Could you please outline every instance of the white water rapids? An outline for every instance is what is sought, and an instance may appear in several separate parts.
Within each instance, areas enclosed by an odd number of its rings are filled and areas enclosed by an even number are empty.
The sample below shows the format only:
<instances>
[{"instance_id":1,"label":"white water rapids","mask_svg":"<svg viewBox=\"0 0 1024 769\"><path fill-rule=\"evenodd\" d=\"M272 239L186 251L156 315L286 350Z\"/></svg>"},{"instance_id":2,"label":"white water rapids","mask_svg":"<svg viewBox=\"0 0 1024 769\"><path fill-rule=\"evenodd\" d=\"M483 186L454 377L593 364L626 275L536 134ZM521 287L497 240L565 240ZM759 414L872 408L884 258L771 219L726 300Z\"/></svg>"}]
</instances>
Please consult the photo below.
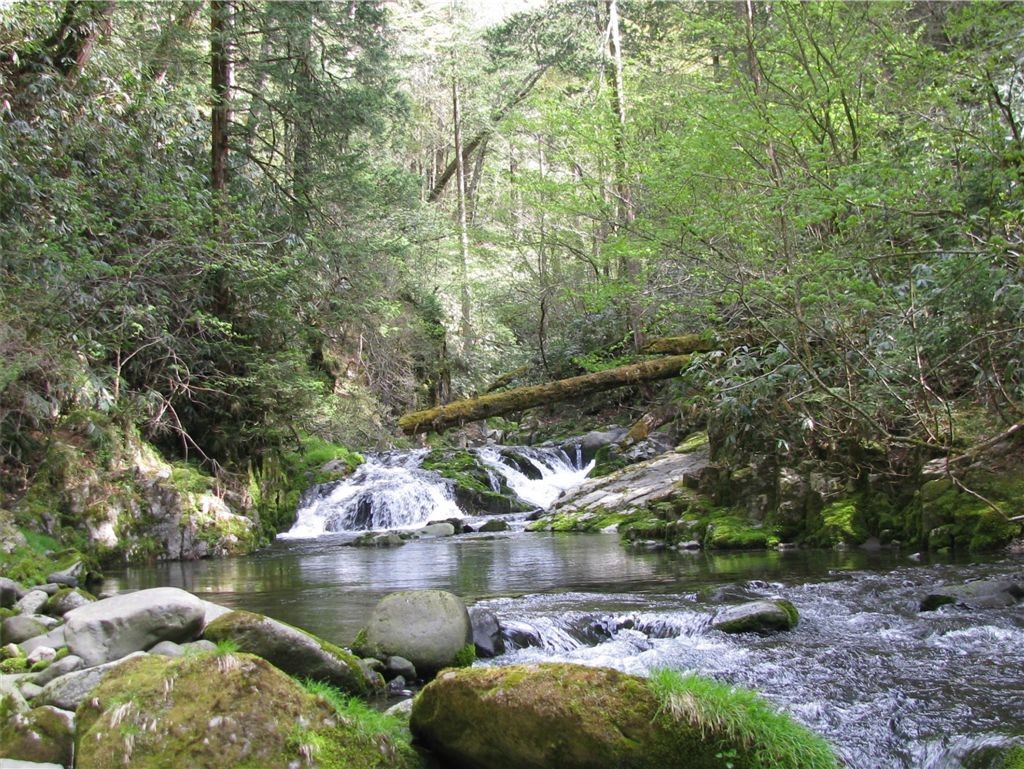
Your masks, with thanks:
<instances>
[{"instance_id":1,"label":"white water rapids","mask_svg":"<svg viewBox=\"0 0 1024 769\"><path fill-rule=\"evenodd\" d=\"M295 523L289 531L278 536L283 539L310 539L333 533L418 528L432 520L462 518L467 515L456 503L453 482L420 467L428 451L424 450L391 452L371 456L348 478L311 489L301 500ZM553 504L561 492L582 483L593 463L583 466L579 455L571 458L560 448L510 447L489 447L472 451L488 471L492 489L498 492L502 480L521 500L536 508L547 509Z\"/></svg>"}]
</instances>

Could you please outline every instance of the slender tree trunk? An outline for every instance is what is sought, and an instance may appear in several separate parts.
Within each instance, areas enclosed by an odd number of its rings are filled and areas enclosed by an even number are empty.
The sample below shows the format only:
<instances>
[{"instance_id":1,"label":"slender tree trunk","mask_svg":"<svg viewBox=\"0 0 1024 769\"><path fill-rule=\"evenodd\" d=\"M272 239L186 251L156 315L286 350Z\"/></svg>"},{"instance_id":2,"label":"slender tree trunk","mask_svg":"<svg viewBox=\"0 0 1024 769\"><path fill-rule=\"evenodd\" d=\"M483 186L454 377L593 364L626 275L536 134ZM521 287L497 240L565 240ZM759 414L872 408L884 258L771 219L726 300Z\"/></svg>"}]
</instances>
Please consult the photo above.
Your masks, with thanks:
<instances>
[{"instance_id":1,"label":"slender tree trunk","mask_svg":"<svg viewBox=\"0 0 1024 769\"><path fill-rule=\"evenodd\" d=\"M466 199L466 178L463 151L461 105L458 78L454 76L452 82L452 93L455 151L455 159L457 170L457 213L460 236L460 279L461 283L460 330L463 351L469 352L474 347L471 322L471 301L469 285L469 242Z\"/></svg>"},{"instance_id":2,"label":"slender tree trunk","mask_svg":"<svg viewBox=\"0 0 1024 769\"><path fill-rule=\"evenodd\" d=\"M626 140L627 112L624 84L624 72L617 0L606 0L608 20L608 36L609 56L612 68L610 80L612 84L613 100L616 119L614 188L616 201L616 229L628 229L636 219L629 174ZM644 344L641 307L632 294L640 288L631 284L626 308L634 349L638 351ZM638 264L628 256L622 256L620 264L620 273L634 285L640 273Z\"/></svg>"},{"instance_id":3,"label":"slender tree trunk","mask_svg":"<svg viewBox=\"0 0 1024 769\"><path fill-rule=\"evenodd\" d=\"M313 29L313 4L308 2L296 4L301 14L291 46L296 65L296 72L294 89L299 103L294 110L294 146L292 162L292 193L294 200L294 219L296 223L304 218L311 190L312 162L312 114L307 110L313 91L312 37Z\"/></svg>"},{"instance_id":4,"label":"slender tree trunk","mask_svg":"<svg viewBox=\"0 0 1024 769\"><path fill-rule=\"evenodd\" d=\"M231 25L233 10L233 0L212 0L210 12L211 32L211 88L213 99L211 115L211 188L219 194L226 189L228 173L228 130L231 118L231 91L233 83L233 64L231 52Z\"/></svg>"}]
</instances>

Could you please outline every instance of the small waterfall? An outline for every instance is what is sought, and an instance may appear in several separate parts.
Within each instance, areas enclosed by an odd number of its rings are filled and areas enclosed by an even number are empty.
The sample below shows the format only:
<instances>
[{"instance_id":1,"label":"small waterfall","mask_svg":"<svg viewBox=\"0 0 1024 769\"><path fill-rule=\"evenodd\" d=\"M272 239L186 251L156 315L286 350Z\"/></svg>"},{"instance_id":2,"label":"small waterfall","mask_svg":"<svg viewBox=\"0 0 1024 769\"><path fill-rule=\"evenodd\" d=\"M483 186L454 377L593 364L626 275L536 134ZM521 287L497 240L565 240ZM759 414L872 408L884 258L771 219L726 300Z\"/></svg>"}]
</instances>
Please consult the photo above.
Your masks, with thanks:
<instances>
[{"instance_id":1,"label":"small waterfall","mask_svg":"<svg viewBox=\"0 0 1024 769\"><path fill-rule=\"evenodd\" d=\"M304 496L299 508L295 525L280 538L314 538L327 533L411 528L425 524L430 520L462 517L462 513L456 505L451 484L432 472L423 470L419 466L427 451L417 450L390 453L367 457L365 462L349 477L335 484L316 487Z\"/></svg>"},{"instance_id":2,"label":"small waterfall","mask_svg":"<svg viewBox=\"0 0 1024 769\"><path fill-rule=\"evenodd\" d=\"M278 536L284 539L315 538L329 533L416 528L432 520L464 517L464 512L456 505L453 482L420 467L428 449L399 451L367 456L366 461L351 476L336 483L317 486L307 492L300 502L295 523L289 531ZM487 472L491 488L499 493L503 485L528 504L547 509L561 492L582 482L592 466L580 467L560 448L489 447L472 451Z\"/></svg>"},{"instance_id":3,"label":"small waterfall","mask_svg":"<svg viewBox=\"0 0 1024 769\"><path fill-rule=\"evenodd\" d=\"M562 492L581 483L593 467L593 462L583 466L582 457L578 455L575 463L561 448L511 447L488 447L477 451L480 461L503 477L509 488L519 497L530 504L543 509L548 509Z\"/></svg>"}]
</instances>

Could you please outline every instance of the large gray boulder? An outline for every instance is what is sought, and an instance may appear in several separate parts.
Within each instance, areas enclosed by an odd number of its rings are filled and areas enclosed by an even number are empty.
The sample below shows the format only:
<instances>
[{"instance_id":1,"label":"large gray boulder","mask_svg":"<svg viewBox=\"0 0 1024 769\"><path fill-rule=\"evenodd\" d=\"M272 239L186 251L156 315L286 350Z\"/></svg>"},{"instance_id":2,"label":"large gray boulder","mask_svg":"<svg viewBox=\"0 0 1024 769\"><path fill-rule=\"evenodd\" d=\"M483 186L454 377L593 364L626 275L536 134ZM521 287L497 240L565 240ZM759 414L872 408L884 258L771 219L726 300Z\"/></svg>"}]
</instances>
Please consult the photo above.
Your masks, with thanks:
<instances>
[{"instance_id":1,"label":"large gray boulder","mask_svg":"<svg viewBox=\"0 0 1024 769\"><path fill-rule=\"evenodd\" d=\"M204 637L212 642L229 641L237 645L239 651L259 656L285 672L300 678L309 678L329 683L350 694L365 696L381 686L383 681L358 658L345 650L297 628L262 615L244 611L232 611L213 621L204 631Z\"/></svg>"},{"instance_id":2,"label":"large gray boulder","mask_svg":"<svg viewBox=\"0 0 1024 769\"><path fill-rule=\"evenodd\" d=\"M1019 584L1005 580L992 580L990 581L976 581L960 585L946 586L932 589L920 602L920 611L932 611L948 603L972 609L994 609L1012 607L1024 598L1024 589Z\"/></svg>"},{"instance_id":3,"label":"large gray boulder","mask_svg":"<svg viewBox=\"0 0 1024 769\"><path fill-rule=\"evenodd\" d=\"M50 681L33 701L34 706L50 705L65 710L74 711L109 672L128 660L141 656L145 656L143 652L136 652L125 657L105 664L68 673Z\"/></svg>"},{"instance_id":4,"label":"large gray boulder","mask_svg":"<svg viewBox=\"0 0 1024 769\"><path fill-rule=\"evenodd\" d=\"M4 644L10 643L19 644L27 640L47 633L47 627L30 615L16 615L5 619L0 626L0 638Z\"/></svg>"},{"instance_id":5,"label":"large gray boulder","mask_svg":"<svg viewBox=\"0 0 1024 769\"><path fill-rule=\"evenodd\" d=\"M793 629L798 623L799 615L793 604L785 600L778 599L774 600L759 600L721 610L712 621L712 627L723 632L730 633L759 632L758 633Z\"/></svg>"},{"instance_id":6,"label":"large gray boulder","mask_svg":"<svg viewBox=\"0 0 1024 769\"><path fill-rule=\"evenodd\" d=\"M206 611L202 601L188 592L176 588L164 587L118 595L77 608L65 615L65 631L66 641L71 653L81 657L87 667L118 659L136 651L143 651L164 640L179 642L194 640L201 633Z\"/></svg>"},{"instance_id":7,"label":"large gray boulder","mask_svg":"<svg viewBox=\"0 0 1024 769\"><path fill-rule=\"evenodd\" d=\"M460 598L449 592L438 590L417 590L392 593L381 600L374 609L366 628L366 645L375 655L400 656L411 661L421 676L433 675L443 668L466 662L464 649L473 643L472 627L466 606Z\"/></svg>"}]
</instances>

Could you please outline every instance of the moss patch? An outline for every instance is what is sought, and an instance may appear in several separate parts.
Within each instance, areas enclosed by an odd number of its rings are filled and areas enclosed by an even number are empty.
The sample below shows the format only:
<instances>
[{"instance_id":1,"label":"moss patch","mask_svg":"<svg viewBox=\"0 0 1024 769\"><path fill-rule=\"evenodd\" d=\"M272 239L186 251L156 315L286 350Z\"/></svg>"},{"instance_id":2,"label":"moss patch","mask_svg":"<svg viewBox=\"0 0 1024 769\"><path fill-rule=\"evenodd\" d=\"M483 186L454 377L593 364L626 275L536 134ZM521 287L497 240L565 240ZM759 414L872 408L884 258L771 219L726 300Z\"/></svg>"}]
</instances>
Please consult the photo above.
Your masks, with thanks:
<instances>
[{"instance_id":1,"label":"moss patch","mask_svg":"<svg viewBox=\"0 0 1024 769\"><path fill-rule=\"evenodd\" d=\"M176 659L145 657L128 661L108 674L78 711L76 762L77 769L119 769L128 763L135 769L156 769L169 766L187 766L201 769L227 767L264 767L271 769L299 766L363 769L416 765L413 754L386 734L368 734L349 718L342 718L330 702L303 689L300 685L262 659L246 654L203 654Z\"/></svg>"},{"instance_id":2,"label":"moss patch","mask_svg":"<svg viewBox=\"0 0 1024 769\"><path fill-rule=\"evenodd\" d=\"M453 482L456 501L465 512L471 513L505 514L527 510L528 506L524 505L507 485L503 478L499 478L500 487L496 491L491 485L491 476L486 468L472 452L466 450L434 449L426 456L421 464L423 469L432 471Z\"/></svg>"}]
</instances>

